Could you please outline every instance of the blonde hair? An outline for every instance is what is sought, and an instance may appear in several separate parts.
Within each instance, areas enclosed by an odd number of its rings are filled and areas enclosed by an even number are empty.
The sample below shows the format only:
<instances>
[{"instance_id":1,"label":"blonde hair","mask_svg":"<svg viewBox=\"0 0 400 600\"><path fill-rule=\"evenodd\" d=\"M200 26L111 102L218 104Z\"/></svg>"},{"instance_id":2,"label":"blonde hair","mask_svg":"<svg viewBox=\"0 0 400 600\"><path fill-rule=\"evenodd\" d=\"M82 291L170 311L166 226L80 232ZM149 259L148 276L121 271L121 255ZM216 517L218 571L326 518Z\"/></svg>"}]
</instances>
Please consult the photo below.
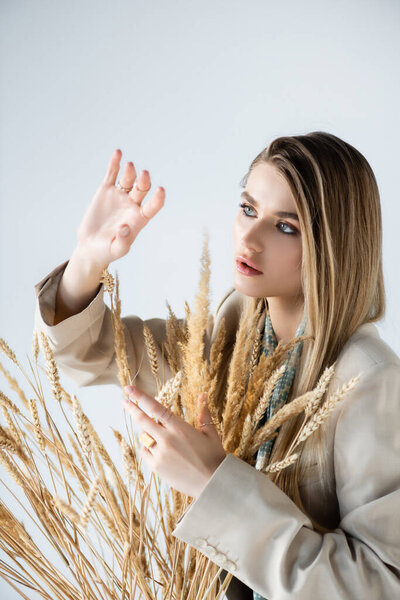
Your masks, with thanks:
<instances>
[{"instance_id":1,"label":"blonde hair","mask_svg":"<svg viewBox=\"0 0 400 600\"><path fill-rule=\"evenodd\" d=\"M306 335L312 335L314 339L305 342L288 401L314 387L325 368L336 360L347 340L362 323L379 321L385 315L386 303L382 264L382 229L380 199L377 183L371 167L365 158L356 148L332 134L318 131L303 135L278 137L255 157L240 185L244 187L251 171L258 163L267 162L274 166L285 179L293 193L302 235L302 254L301 277L304 300L304 314L307 318ZM298 488L302 465L301 460L284 470L275 483L304 511ZM304 417L300 416L282 425L274 445L271 461L282 460ZM329 471L325 467L327 458L322 451L322 427L310 437L307 447L319 465L322 487L327 487ZM325 529L313 521L316 528Z\"/></svg>"}]
</instances>

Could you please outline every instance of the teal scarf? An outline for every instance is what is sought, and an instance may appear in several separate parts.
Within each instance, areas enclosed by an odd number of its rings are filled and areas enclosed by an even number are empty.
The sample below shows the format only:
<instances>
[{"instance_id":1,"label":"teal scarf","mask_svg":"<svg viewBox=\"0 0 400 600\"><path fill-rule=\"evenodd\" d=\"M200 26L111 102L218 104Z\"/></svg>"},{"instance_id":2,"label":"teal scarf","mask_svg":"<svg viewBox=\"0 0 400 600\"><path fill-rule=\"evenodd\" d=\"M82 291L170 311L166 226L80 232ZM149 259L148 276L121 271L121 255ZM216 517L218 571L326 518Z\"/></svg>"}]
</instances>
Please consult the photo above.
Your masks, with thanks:
<instances>
[{"instance_id":1,"label":"teal scarf","mask_svg":"<svg viewBox=\"0 0 400 600\"><path fill-rule=\"evenodd\" d=\"M295 374L296 366L301 354L303 342L299 342L295 347L290 350L287 357L284 362L286 366L285 371L276 385L266 410L258 425L259 428L274 415L287 401ZM272 325L268 308L267 310L262 343L261 344L260 353L263 352L267 356L272 353L276 348L278 343ZM261 445L256 455L256 463L255 468L259 470L268 464L275 438L274 438ZM299 325L296 331L295 337L303 335L306 324L305 317ZM253 600L267 600L265 599L253 590Z\"/></svg>"}]
</instances>

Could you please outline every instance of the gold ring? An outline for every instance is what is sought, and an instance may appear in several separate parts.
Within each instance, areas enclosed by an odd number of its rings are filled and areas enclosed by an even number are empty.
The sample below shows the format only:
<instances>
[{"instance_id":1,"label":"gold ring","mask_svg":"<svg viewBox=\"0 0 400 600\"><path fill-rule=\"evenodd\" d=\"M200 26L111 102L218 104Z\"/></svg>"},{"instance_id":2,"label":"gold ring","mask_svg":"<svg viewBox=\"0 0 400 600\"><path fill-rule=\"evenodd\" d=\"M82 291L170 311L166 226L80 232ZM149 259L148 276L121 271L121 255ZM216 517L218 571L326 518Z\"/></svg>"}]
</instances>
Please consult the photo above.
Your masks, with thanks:
<instances>
[{"instance_id":1,"label":"gold ring","mask_svg":"<svg viewBox=\"0 0 400 600\"><path fill-rule=\"evenodd\" d=\"M150 448L157 442L149 435L145 432L142 432L139 439L143 444L145 447Z\"/></svg>"},{"instance_id":2,"label":"gold ring","mask_svg":"<svg viewBox=\"0 0 400 600\"><path fill-rule=\"evenodd\" d=\"M132 190L133 186L129 187L130 188L124 187L122 186L118 180L116 187L122 190L122 191L129 192Z\"/></svg>"}]
</instances>

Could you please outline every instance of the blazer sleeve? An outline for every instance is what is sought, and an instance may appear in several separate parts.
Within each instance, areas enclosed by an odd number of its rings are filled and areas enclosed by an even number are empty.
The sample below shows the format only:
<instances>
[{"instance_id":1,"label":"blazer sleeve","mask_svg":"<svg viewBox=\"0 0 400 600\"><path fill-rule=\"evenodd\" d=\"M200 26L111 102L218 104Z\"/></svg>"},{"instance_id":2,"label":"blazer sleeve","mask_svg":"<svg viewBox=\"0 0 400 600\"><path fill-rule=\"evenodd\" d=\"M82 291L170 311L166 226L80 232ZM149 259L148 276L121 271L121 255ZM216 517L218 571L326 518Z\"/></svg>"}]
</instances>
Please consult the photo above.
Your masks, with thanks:
<instances>
[{"instance_id":1,"label":"blazer sleeve","mask_svg":"<svg viewBox=\"0 0 400 600\"><path fill-rule=\"evenodd\" d=\"M308 600L313 597L334 600L353 600L357 598L376 600L400 598L400 367L399 363L373 366L362 373L357 387L342 400L334 433L334 458L336 485L341 520L334 532L322 533L314 529L310 520L285 493L264 474L233 454L228 454L197 497L178 521L172 534L197 549L260 595L270 600Z\"/></svg>"},{"instance_id":2,"label":"blazer sleeve","mask_svg":"<svg viewBox=\"0 0 400 600\"><path fill-rule=\"evenodd\" d=\"M110 309L104 300L104 285L100 283L97 293L88 306L78 313L54 325L55 303L58 286L61 278L69 261L67 260L56 267L35 285L36 301L34 319L34 330L39 334L42 330L48 338L59 370L78 386L114 384L119 385L118 374ZM162 346L166 339L166 320L161 318L152 318L144 320L135 315L128 315L121 318L124 329L128 361L135 385L152 395L157 392L156 385L146 350L143 332L144 323L148 326L155 340L159 365L163 365L165 381L171 376L170 368L163 356ZM214 315L210 315L206 336L211 337L214 321ZM160 377L163 382L163 372L160 366ZM216 313L223 301L229 295L228 293L218 306ZM178 319L182 325L185 319Z\"/></svg>"}]
</instances>

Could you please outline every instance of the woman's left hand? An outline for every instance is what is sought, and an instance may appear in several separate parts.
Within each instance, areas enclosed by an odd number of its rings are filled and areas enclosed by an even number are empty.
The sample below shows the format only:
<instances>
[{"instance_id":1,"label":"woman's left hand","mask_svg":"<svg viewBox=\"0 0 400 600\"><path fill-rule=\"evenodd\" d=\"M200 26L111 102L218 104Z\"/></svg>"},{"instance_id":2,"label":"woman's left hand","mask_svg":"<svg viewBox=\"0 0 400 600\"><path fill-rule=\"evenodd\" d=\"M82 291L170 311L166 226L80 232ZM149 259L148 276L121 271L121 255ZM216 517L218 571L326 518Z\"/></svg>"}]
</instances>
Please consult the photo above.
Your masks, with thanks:
<instances>
[{"instance_id":1,"label":"woman's left hand","mask_svg":"<svg viewBox=\"0 0 400 600\"><path fill-rule=\"evenodd\" d=\"M207 405L207 393L202 393L199 398L200 407L199 424L211 422L199 430L192 426L145 392L134 386L125 386L124 391L132 400L124 396L123 406L132 416L142 429L157 442L150 448L142 446L140 454L151 470L175 489L194 498L198 497L216 469L225 458L226 454ZM153 419L161 419L159 424ZM136 406L135 401L141 406Z\"/></svg>"}]
</instances>

